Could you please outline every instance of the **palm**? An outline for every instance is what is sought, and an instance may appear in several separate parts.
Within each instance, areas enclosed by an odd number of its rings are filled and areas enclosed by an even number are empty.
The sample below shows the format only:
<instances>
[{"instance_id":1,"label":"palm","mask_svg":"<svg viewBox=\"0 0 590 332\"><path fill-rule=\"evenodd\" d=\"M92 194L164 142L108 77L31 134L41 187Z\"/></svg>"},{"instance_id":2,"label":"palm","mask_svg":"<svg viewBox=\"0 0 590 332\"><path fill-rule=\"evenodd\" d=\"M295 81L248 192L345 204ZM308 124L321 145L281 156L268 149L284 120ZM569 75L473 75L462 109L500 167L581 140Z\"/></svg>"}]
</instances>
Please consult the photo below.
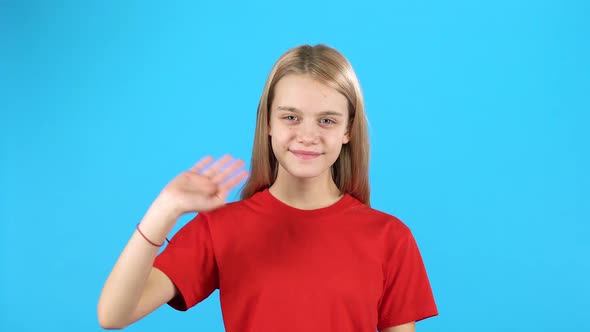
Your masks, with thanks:
<instances>
[{"instance_id":1,"label":"palm","mask_svg":"<svg viewBox=\"0 0 590 332\"><path fill-rule=\"evenodd\" d=\"M245 164L242 160L235 160L231 156L227 155L211 164L213 157L205 157L187 171L180 174L167 185L164 191L172 197L179 210L183 213L194 212L203 212L215 209L226 203L227 197L230 191L238 184L247 177L248 172L244 170L237 171Z\"/></svg>"}]
</instances>

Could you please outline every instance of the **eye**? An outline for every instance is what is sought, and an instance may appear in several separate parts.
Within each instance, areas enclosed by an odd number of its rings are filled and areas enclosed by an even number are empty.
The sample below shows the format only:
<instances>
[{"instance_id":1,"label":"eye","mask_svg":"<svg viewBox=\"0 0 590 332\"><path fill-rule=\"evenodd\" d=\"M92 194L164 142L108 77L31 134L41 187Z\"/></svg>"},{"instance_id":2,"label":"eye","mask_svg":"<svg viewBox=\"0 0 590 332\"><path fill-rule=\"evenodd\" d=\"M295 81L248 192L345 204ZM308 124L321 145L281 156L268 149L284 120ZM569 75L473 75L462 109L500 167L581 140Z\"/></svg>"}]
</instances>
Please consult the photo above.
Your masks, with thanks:
<instances>
[{"instance_id":1,"label":"eye","mask_svg":"<svg viewBox=\"0 0 590 332\"><path fill-rule=\"evenodd\" d=\"M282 118L285 119L289 121L293 121L298 119L297 118L295 115L288 115Z\"/></svg>"},{"instance_id":2,"label":"eye","mask_svg":"<svg viewBox=\"0 0 590 332\"><path fill-rule=\"evenodd\" d=\"M323 118L325 119L321 119L320 122L323 124L333 124L336 122L334 121L333 120L328 118Z\"/></svg>"}]
</instances>

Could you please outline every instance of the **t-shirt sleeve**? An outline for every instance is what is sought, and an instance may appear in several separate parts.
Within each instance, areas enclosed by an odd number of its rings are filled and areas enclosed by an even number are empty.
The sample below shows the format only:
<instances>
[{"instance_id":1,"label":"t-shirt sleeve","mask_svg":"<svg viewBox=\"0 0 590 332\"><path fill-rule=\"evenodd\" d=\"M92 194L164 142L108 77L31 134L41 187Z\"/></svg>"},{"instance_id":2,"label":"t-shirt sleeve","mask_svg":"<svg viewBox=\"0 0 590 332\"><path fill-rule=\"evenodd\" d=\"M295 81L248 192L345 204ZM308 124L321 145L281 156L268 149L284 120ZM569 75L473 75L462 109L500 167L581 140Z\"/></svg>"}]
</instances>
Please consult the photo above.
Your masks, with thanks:
<instances>
[{"instance_id":1,"label":"t-shirt sleeve","mask_svg":"<svg viewBox=\"0 0 590 332\"><path fill-rule=\"evenodd\" d=\"M219 288L218 268L215 257L207 215L200 213L176 233L167 246L155 259L153 266L168 276L178 289L180 294L168 303L171 307L181 311L185 311L207 298L215 289Z\"/></svg>"},{"instance_id":2,"label":"t-shirt sleeve","mask_svg":"<svg viewBox=\"0 0 590 332\"><path fill-rule=\"evenodd\" d=\"M410 230L404 225L401 229L401 234L392 240L389 250L385 257L384 269L385 277L383 293L379 306L379 315L378 326L379 330L438 315L437 309L430 284L422 258L415 240Z\"/></svg>"}]
</instances>

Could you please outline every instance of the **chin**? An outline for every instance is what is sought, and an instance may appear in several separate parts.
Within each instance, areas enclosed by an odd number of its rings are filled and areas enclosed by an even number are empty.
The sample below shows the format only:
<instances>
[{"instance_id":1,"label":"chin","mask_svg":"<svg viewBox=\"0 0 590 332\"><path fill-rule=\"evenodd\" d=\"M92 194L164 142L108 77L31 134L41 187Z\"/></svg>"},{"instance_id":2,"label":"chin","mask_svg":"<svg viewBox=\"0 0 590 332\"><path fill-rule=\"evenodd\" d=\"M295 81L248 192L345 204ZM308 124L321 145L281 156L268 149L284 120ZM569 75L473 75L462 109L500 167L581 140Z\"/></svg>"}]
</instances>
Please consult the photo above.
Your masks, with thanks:
<instances>
[{"instance_id":1,"label":"chin","mask_svg":"<svg viewBox=\"0 0 590 332\"><path fill-rule=\"evenodd\" d=\"M316 178L323 174L325 172L319 171L320 172L306 171L300 171L302 170L296 171L291 171L287 170L287 174L288 173L293 177L300 179L311 179Z\"/></svg>"},{"instance_id":2,"label":"chin","mask_svg":"<svg viewBox=\"0 0 590 332\"><path fill-rule=\"evenodd\" d=\"M303 179L310 179L320 177L326 173L330 174L330 166L322 167L325 165L299 165L295 164L287 165L280 163L282 168L285 173L293 177Z\"/></svg>"}]
</instances>

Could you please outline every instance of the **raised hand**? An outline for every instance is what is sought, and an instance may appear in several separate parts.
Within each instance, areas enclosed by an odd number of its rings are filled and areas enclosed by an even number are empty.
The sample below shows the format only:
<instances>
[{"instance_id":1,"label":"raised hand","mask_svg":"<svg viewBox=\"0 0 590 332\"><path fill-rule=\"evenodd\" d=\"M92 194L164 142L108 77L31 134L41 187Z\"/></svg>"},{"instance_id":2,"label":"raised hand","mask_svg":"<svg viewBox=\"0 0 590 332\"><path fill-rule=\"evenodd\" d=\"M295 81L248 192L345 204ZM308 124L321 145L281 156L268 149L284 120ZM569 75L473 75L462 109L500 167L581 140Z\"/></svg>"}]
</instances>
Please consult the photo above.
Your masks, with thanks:
<instances>
[{"instance_id":1,"label":"raised hand","mask_svg":"<svg viewBox=\"0 0 590 332\"><path fill-rule=\"evenodd\" d=\"M187 171L180 174L167 184L160 195L164 197L179 215L191 212L202 212L215 209L226 203L229 192L243 180L247 178L248 174L247 170L240 170L244 165L244 161L239 159L234 159L231 155L226 155L214 162L214 158L209 156L202 159Z\"/></svg>"}]
</instances>

